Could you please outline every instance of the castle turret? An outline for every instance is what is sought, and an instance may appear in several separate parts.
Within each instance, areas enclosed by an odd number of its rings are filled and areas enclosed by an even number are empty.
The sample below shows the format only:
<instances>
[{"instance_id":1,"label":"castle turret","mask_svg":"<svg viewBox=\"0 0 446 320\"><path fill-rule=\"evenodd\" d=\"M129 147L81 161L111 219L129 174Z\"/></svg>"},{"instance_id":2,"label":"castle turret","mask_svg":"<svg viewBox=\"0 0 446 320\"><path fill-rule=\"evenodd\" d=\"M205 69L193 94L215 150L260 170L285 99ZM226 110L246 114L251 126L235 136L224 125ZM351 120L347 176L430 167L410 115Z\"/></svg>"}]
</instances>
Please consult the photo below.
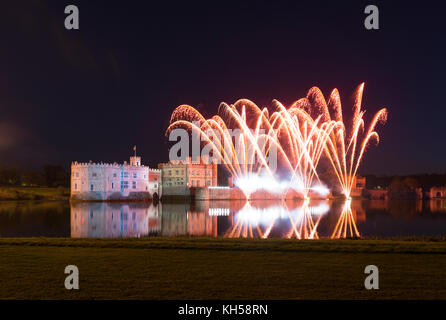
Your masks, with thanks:
<instances>
[{"instance_id":1,"label":"castle turret","mask_svg":"<svg viewBox=\"0 0 446 320\"><path fill-rule=\"evenodd\" d=\"M131 156L130 159L130 165L133 166L140 166L141 164L141 157L137 156Z\"/></svg>"},{"instance_id":2,"label":"castle turret","mask_svg":"<svg viewBox=\"0 0 446 320\"><path fill-rule=\"evenodd\" d=\"M134 156L131 156L130 159L130 165L133 166L141 166L141 157L137 156L136 155L136 144L133 148L134 152Z\"/></svg>"}]
</instances>

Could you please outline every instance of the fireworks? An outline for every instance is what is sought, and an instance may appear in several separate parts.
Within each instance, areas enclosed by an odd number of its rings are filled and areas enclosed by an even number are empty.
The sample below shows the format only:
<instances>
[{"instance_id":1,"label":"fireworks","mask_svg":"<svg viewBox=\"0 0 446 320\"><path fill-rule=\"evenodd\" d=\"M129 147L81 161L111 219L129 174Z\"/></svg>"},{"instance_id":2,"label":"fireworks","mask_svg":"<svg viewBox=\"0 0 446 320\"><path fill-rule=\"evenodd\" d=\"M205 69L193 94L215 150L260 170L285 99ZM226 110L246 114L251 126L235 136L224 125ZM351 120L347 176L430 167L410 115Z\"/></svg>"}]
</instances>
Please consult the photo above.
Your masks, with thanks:
<instances>
[{"instance_id":1,"label":"fireworks","mask_svg":"<svg viewBox=\"0 0 446 320\"><path fill-rule=\"evenodd\" d=\"M250 179L259 175L262 168L265 175L273 179L274 174L268 161L268 155L272 146L279 146L269 123L268 111L266 107L262 110L249 100L243 99L238 101L233 105L221 104L219 108L219 114L209 119L205 119L196 109L187 105L182 105L176 108L172 114L169 126L166 135L178 128L185 128L196 134L204 145L203 150L208 150L212 158L223 164L234 178L235 183L240 182L244 179L245 183ZM241 188L245 195L249 198L250 188Z\"/></svg>"},{"instance_id":2,"label":"fireworks","mask_svg":"<svg viewBox=\"0 0 446 320\"><path fill-rule=\"evenodd\" d=\"M331 118L329 109L332 109L336 123L326 143L325 151L337 177L343 193L347 199L350 199L350 194L358 168L368 144L374 140L379 144L379 136L375 129L376 125L380 122L384 123L387 119L387 110L384 108L378 111L374 116L366 132L364 132L365 126L364 117L365 111L361 110L364 82L356 89L355 101L353 111L352 125L348 134L347 128L343 120L343 113L339 94L336 88L333 90L327 104L321 92L318 88L311 88L306 98L313 100L313 110L321 116L326 121L331 121Z\"/></svg>"},{"instance_id":3,"label":"fireworks","mask_svg":"<svg viewBox=\"0 0 446 320\"><path fill-rule=\"evenodd\" d=\"M382 109L376 113L367 130L365 132L364 112L361 108L364 83L356 90L352 124L349 130L344 122L340 96L337 89L333 90L327 102L317 86L310 89L306 97L298 100L287 109L278 100L273 101L274 112L270 114L266 107L260 108L250 100L242 99L231 105L221 103L217 115L207 119L191 106L183 105L176 108L172 114L166 134L170 134L174 130L179 128L186 129L199 137L201 154L205 151L214 159L225 166L232 176L235 184L242 190L248 199L254 191L264 189L277 194L286 194L291 188L300 193L304 199L308 198L310 190L325 196L330 192L319 179L317 168L321 158L325 155L331 164L343 194L349 199L355 176L367 146L373 141L380 142L375 127L380 122L385 122L387 117L387 109ZM279 176L276 171L278 163L285 172L285 179Z\"/></svg>"}]
</instances>

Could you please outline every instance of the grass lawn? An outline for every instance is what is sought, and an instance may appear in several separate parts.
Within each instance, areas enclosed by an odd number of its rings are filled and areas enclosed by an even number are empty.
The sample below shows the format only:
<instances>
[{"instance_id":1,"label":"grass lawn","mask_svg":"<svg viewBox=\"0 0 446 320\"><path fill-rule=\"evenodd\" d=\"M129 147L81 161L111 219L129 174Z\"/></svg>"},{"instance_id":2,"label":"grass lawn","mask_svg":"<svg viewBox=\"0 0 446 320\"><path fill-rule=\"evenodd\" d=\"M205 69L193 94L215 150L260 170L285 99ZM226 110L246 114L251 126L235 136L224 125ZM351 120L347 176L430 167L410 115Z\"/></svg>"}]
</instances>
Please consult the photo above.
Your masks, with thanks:
<instances>
[{"instance_id":1,"label":"grass lawn","mask_svg":"<svg viewBox=\"0 0 446 320\"><path fill-rule=\"evenodd\" d=\"M446 242L379 240L327 240L303 241L276 239L260 240L256 239L156 238L113 240L97 239L50 239L46 238L12 239L2 238L0 242L0 299L446 299ZM67 291L64 287L64 267L70 264L78 265L80 277L80 290ZM364 285L364 267L370 263L379 267L380 290L365 290Z\"/></svg>"},{"instance_id":2,"label":"grass lawn","mask_svg":"<svg viewBox=\"0 0 446 320\"><path fill-rule=\"evenodd\" d=\"M69 188L65 188L33 187L9 186L0 186L0 201L7 200L68 200L70 196L70 192Z\"/></svg>"}]
</instances>

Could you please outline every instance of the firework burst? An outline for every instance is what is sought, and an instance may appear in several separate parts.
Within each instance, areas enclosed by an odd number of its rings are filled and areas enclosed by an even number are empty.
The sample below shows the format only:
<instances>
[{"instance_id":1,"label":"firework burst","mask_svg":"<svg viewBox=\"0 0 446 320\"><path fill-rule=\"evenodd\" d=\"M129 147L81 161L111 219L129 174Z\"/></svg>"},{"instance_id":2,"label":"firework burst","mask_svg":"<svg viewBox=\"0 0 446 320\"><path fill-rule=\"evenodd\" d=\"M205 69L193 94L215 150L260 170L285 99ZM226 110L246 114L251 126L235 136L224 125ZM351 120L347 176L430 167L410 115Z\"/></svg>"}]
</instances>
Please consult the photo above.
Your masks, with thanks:
<instances>
[{"instance_id":1,"label":"firework burst","mask_svg":"<svg viewBox=\"0 0 446 320\"><path fill-rule=\"evenodd\" d=\"M235 183L245 194L247 198L261 186L269 185L276 193L286 194L288 190L293 189L299 192L306 198L311 190L325 194L327 190L320 181L317 171L317 167L324 153L329 160L345 197L349 199L357 171L367 146L373 141L379 142L379 136L374 129L379 122L385 122L387 118L387 109L382 109L376 113L367 130L365 130L364 113L361 109L364 84L361 84L356 91L352 123L349 133L344 122L340 96L337 89L333 90L327 103L319 87L312 87L306 97L298 100L287 108L278 101L273 99L274 112L270 115L266 107L260 108L250 100L242 99L232 104L221 103L217 115L207 119L194 108L188 105L182 105L176 108L172 114L166 135L176 128L185 128L197 135L204 146L217 160L225 166L234 179ZM281 159L289 173L285 181L279 180L270 164L271 156ZM260 179L266 183L259 183Z\"/></svg>"}]
</instances>

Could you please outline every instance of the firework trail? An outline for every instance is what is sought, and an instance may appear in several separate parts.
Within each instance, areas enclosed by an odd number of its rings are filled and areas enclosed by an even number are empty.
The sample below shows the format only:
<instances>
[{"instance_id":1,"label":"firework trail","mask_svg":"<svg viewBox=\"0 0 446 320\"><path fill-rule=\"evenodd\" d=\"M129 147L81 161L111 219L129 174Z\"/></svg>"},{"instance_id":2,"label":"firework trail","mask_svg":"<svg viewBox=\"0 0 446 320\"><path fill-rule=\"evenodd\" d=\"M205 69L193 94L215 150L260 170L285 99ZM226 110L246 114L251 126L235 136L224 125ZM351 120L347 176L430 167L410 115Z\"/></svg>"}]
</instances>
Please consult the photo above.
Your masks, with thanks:
<instances>
[{"instance_id":1,"label":"firework trail","mask_svg":"<svg viewBox=\"0 0 446 320\"><path fill-rule=\"evenodd\" d=\"M366 132L364 118L365 111L361 110L364 82L356 90L353 114L352 124L348 133L343 117L342 107L339 93L337 89L333 90L327 103L321 91L316 87L311 88L307 95L307 99L313 113L313 117L317 115L322 118L323 123L332 122L330 111L331 109L334 117L335 124L326 141L325 152L333 168L343 193L347 199L349 199L357 171L364 154L367 146L373 141L379 142L379 136L375 129L376 125L380 122L385 123L387 119L387 109L383 108L375 114Z\"/></svg>"},{"instance_id":2,"label":"firework trail","mask_svg":"<svg viewBox=\"0 0 446 320\"><path fill-rule=\"evenodd\" d=\"M273 136L266 135L265 131L270 132L270 126L268 116L268 110L265 108L261 110L257 105L246 99L242 99L231 105L224 103L220 105L218 114L209 119L205 119L197 110L190 106L186 105L182 105L176 108L172 114L169 127L166 132L166 136L173 130L177 128L186 128L191 132L195 132L205 146L212 152L212 156L220 161L228 170L236 180L253 175L258 175L261 169L264 168L266 173L271 177L274 175L268 164L268 152L272 143L276 144Z\"/></svg>"},{"instance_id":3,"label":"firework trail","mask_svg":"<svg viewBox=\"0 0 446 320\"><path fill-rule=\"evenodd\" d=\"M292 188L307 198L311 190L325 195L330 191L321 184L317 171L317 167L323 155L327 156L339 181L343 194L349 199L357 171L367 146L373 141L380 142L375 127L380 122L386 122L387 110L383 109L377 112L365 132L364 113L361 109L364 84L361 84L356 91L352 124L348 133L344 122L340 96L337 89L333 90L327 103L319 88L313 87L308 92L307 97L297 100L287 109L279 101L273 100L274 112L270 115L267 108L260 108L250 100L241 99L231 105L221 103L217 114L208 120L194 108L188 105L181 105L173 111L166 134L177 128L184 128L197 134L203 144L212 152L212 156L225 166L234 179L235 183L245 194L247 198L261 186L270 186L269 190L276 193L284 194ZM280 181L275 174L275 170L271 168L268 159L273 155L280 158L289 174L285 181Z\"/></svg>"}]
</instances>

